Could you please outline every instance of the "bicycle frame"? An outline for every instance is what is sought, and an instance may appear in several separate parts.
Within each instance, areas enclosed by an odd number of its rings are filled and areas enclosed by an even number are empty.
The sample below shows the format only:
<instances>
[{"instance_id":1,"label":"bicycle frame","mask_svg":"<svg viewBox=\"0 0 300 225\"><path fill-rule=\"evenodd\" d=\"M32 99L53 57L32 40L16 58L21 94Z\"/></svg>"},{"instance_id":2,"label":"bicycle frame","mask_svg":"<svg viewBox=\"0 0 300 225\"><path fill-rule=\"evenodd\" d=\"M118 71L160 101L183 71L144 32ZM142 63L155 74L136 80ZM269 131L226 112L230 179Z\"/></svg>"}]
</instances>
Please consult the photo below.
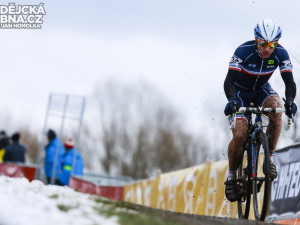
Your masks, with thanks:
<instances>
[{"instance_id":1,"label":"bicycle frame","mask_svg":"<svg viewBox=\"0 0 300 225\"><path fill-rule=\"evenodd\" d=\"M251 135L251 131L249 134L252 139L252 156L255 156L256 154L256 142L257 134L262 131L263 131L262 122L261 113L257 113L259 114L256 114L255 121L254 125L252 125L252 122L248 122L249 125L253 127L249 127L250 131L254 127L254 132L252 132L252 137ZM255 171L256 157L252 157L252 168L251 177L254 178L255 176ZM250 113L250 119L252 115Z\"/></svg>"}]
</instances>

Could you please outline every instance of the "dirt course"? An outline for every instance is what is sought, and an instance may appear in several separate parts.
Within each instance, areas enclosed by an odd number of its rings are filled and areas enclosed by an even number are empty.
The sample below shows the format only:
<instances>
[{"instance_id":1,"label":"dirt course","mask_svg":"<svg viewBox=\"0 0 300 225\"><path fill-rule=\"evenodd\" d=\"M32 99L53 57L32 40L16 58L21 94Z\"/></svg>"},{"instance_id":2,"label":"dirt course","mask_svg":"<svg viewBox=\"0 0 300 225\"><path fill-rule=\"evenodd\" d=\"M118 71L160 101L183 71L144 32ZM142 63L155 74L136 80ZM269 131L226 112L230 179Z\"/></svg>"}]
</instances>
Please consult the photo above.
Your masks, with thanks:
<instances>
[{"instance_id":1,"label":"dirt course","mask_svg":"<svg viewBox=\"0 0 300 225\"><path fill-rule=\"evenodd\" d=\"M247 220L243 220L226 218L214 217L197 215L193 215L181 213L165 212L167 211L158 210L154 210L159 214L160 214L169 218L173 218L176 220L181 221L186 224L193 225L260 225L267 224L267 223L257 221ZM268 224L272 224L273 223L268 223Z\"/></svg>"},{"instance_id":2,"label":"dirt course","mask_svg":"<svg viewBox=\"0 0 300 225\"><path fill-rule=\"evenodd\" d=\"M269 223L257 221L249 220L243 220L227 218L214 217L208 216L196 215L192 214L178 213L167 211L151 208L133 204L130 204L130 208L137 210L141 212L149 212L154 215L152 216L158 216L164 218L171 219L175 221L179 221L185 224L190 225L256 225L271 224L275 224L273 223ZM127 205L128 207L128 202Z\"/></svg>"}]
</instances>

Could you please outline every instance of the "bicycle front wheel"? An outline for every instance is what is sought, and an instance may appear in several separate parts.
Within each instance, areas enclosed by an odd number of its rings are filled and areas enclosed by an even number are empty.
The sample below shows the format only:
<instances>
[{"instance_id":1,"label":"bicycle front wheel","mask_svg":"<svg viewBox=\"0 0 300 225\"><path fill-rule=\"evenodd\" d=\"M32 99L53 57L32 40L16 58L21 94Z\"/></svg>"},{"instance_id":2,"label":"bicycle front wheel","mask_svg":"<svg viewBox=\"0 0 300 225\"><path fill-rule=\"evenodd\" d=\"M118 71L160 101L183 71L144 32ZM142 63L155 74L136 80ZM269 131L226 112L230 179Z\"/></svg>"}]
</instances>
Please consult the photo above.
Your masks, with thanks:
<instances>
[{"instance_id":1,"label":"bicycle front wheel","mask_svg":"<svg viewBox=\"0 0 300 225\"><path fill-rule=\"evenodd\" d=\"M269 177L269 149L267 139L265 133L259 132L255 148L256 148L255 155L256 159L255 170L253 181L253 194L254 212L256 220L264 221L269 212L270 201L271 191L271 180Z\"/></svg>"},{"instance_id":2,"label":"bicycle front wheel","mask_svg":"<svg viewBox=\"0 0 300 225\"><path fill-rule=\"evenodd\" d=\"M247 152L245 149L244 153L243 158L242 156L241 162L238 168L238 179L239 181L243 181L243 191L242 198L237 202L238 212L238 218L241 219L248 219L249 215L250 206L251 200L251 182L248 170L248 165L252 165L246 162L252 159L249 159L250 156L245 153Z\"/></svg>"},{"instance_id":3,"label":"bicycle front wheel","mask_svg":"<svg viewBox=\"0 0 300 225\"><path fill-rule=\"evenodd\" d=\"M251 199L252 187L252 180L250 180L251 174L251 169L252 155L250 146L252 146L251 142L252 141L248 140L243 154L240 161L237 173L237 177L239 181L243 181L243 191L242 198L237 202L238 210L238 215L239 219L248 219L249 215Z\"/></svg>"}]
</instances>

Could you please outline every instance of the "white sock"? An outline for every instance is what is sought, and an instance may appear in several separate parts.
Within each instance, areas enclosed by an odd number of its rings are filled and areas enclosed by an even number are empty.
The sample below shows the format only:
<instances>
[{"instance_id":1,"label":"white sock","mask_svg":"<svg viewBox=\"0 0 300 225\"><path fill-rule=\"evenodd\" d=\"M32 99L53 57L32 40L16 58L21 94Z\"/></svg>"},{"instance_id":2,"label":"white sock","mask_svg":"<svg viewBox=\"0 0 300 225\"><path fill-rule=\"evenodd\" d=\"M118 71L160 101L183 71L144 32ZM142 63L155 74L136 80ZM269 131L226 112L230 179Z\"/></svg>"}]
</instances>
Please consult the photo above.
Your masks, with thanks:
<instances>
[{"instance_id":1,"label":"white sock","mask_svg":"<svg viewBox=\"0 0 300 225\"><path fill-rule=\"evenodd\" d=\"M228 173L227 178L229 180L236 179L236 170L234 170L228 169Z\"/></svg>"},{"instance_id":2,"label":"white sock","mask_svg":"<svg viewBox=\"0 0 300 225\"><path fill-rule=\"evenodd\" d=\"M274 158L275 152L269 152L269 157L272 162L273 162Z\"/></svg>"}]
</instances>

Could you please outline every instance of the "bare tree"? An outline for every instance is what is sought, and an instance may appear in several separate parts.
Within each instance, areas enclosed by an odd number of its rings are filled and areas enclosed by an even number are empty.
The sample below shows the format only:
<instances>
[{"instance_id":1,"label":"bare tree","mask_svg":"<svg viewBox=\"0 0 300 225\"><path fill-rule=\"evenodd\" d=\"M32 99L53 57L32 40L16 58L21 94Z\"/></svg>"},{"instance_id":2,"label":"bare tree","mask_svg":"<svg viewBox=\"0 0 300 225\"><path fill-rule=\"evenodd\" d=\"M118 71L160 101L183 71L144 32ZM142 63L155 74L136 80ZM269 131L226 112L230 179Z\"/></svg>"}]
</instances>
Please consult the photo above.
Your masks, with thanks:
<instances>
[{"instance_id":1,"label":"bare tree","mask_svg":"<svg viewBox=\"0 0 300 225\"><path fill-rule=\"evenodd\" d=\"M30 163L35 163L37 162L39 147L39 141L36 132L33 131L28 128L29 127L22 126L22 127L18 129L20 133L20 141L23 143L26 148L26 161Z\"/></svg>"},{"instance_id":2,"label":"bare tree","mask_svg":"<svg viewBox=\"0 0 300 225\"><path fill-rule=\"evenodd\" d=\"M160 169L165 172L198 164L206 160L207 152L203 138L200 140L187 132L184 127L182 118L179 113L168 103L162 97L155 89L143 83L135 85L124 86L112 81L106 84L97 86L94 96L95 103L98 109L99 119L96 126L100 128L98 136L88 143L93 142L93 146L89 146L89 152L94 152L91 160L95 160L102 165L104 171L109 174L120 174L134 177L135 178L146 178L156 169ZM91 132L87 121L83 136ZM84 157L89 155L83 153ZM95 119L92 126L95 126Z\"/></svg>"}]
</instances>

